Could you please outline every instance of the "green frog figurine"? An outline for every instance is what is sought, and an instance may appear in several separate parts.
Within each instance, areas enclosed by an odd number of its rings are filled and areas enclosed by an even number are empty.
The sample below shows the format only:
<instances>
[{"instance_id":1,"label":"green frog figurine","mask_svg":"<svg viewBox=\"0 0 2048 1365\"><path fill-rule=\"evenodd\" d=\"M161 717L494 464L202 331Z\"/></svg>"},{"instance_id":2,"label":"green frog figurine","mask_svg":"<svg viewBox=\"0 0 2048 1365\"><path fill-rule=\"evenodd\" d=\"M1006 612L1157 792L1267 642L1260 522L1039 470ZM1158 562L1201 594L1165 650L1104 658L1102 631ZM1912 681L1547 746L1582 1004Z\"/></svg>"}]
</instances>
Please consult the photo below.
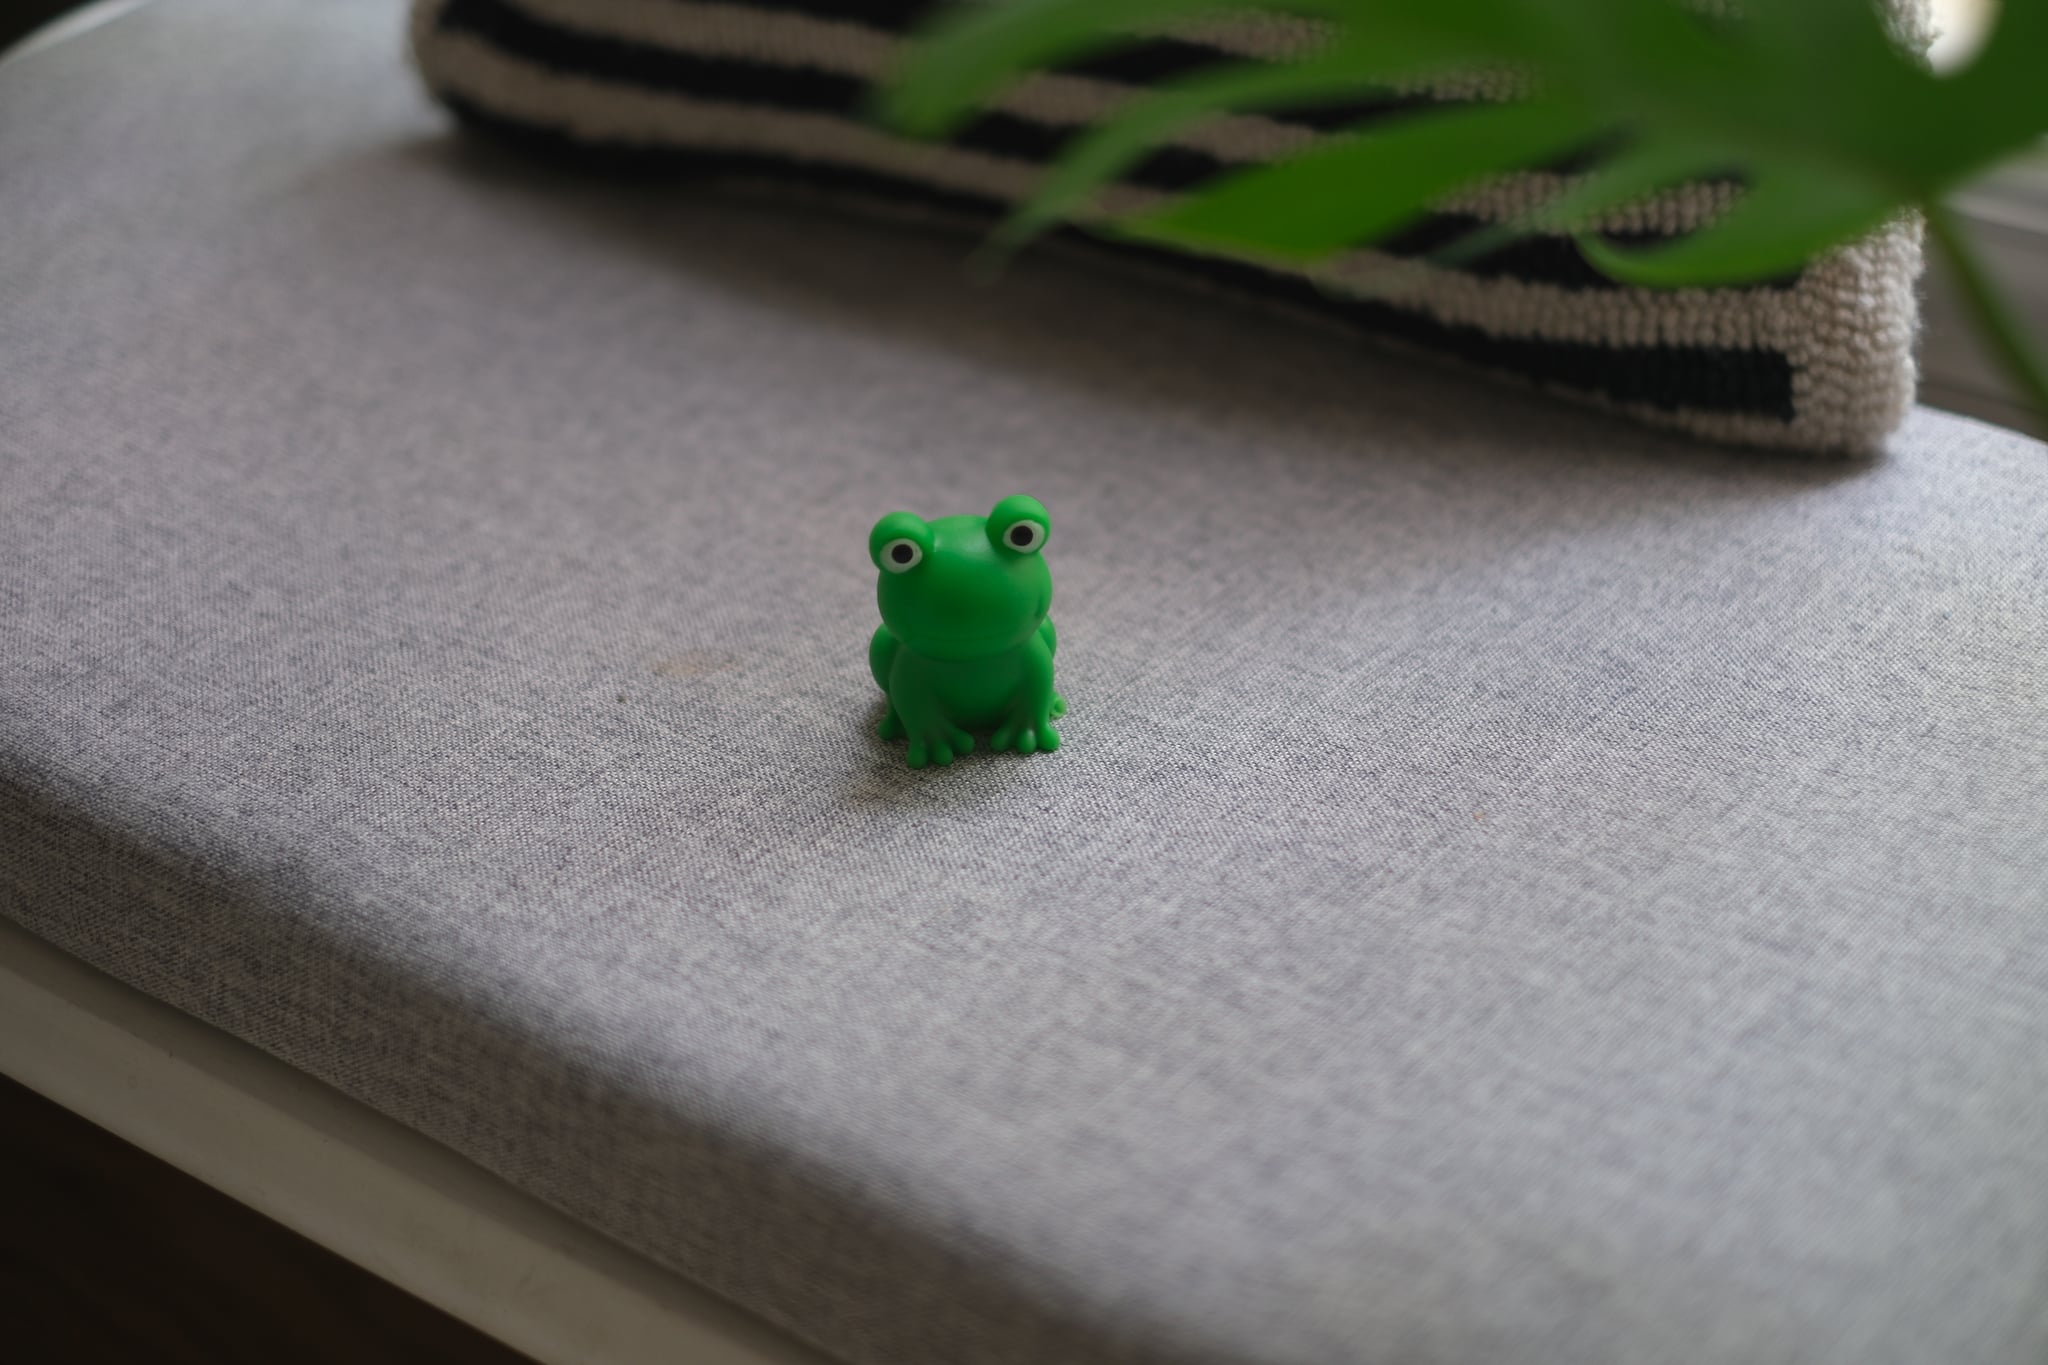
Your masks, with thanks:
<instances>
[{"instance_id":1,"label":"green frog figurine","mask_svg":"<svg viewBox=\"0 0 2048 1365\"><path fill-rule=\"evenodd\" d=\"M1012 496L999 501L987 516L959 515L928 522L908 512L893 512L878 520L869 536L870 556L879 571L878 600L883 624L873 633L869 653L871 669L889 704L878 733L885 739L908 737L908 766L946 765L975 747L971 731L989 732L991 749L1026 754L1057 749L1061 740L1050 721L1065 714L1065 702L1053 689L1056 632L1047 614L1053 590L1042 552L1051 528L1044 506L1028 496Z\"/></svg>"}]
</instances>

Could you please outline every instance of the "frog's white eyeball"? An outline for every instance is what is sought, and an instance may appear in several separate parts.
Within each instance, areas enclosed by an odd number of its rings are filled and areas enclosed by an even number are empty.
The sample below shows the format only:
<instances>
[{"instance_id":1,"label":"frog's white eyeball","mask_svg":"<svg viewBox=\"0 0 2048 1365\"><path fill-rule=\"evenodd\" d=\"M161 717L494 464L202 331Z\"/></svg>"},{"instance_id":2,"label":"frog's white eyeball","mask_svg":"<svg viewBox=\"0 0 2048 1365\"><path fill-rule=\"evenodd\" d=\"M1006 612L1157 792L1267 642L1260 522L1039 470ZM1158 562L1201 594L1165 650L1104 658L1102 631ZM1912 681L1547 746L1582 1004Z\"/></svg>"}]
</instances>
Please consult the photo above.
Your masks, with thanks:
<instances>
[{"instance_id":1,"label":"frog's white eyeball","mask_svg":"<svg viewBox=\"0 0 2048 1365\"><path fill-rule=\"evenodd\" d=\"M906 537L896 539L883 546L879 556L882 569L892 573L904 573L917 566L923 558L923 550L915 540Z\"/></svg>"},{"instance_id":2,"label":"frog's white eyeball","mask_svg":"<svg viewBox=\"0 0 2048 1365\"><path fill-rule=\"evenodd\" d=\"M1046 529L1035 521L1020 520L1004 531L1003 542L1011 549L1020 553L1034 552L1042 546L1046 539Z\"/></svg>"}]
</instances>

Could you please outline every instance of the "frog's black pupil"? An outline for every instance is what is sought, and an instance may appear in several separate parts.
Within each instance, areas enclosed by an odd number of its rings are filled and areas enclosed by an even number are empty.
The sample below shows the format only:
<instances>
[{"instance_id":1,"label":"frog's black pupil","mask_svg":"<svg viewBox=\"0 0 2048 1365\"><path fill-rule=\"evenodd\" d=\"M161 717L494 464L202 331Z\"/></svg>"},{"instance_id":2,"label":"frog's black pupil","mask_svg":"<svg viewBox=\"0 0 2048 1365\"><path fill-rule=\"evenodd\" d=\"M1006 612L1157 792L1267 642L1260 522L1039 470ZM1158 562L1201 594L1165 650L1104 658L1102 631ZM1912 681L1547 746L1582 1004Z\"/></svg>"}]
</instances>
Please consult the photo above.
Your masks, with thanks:
<instances>
[{"instance_id":1,"label":"frog's black pupil","mask_svg":"<svg viewBox=\"0 0 2048 1365\"><path fill-rule=\"evenodd\" d=\"M896 563L905 564L910 563L914 552L909 545L900 543L891 548L891 557Z\"/></svg>"},{"instance_id":2,"label":"frog's black pupil","mask_svg":"<svg viewBox=\"0 0 2048 1365\"><path fill-rule=\"evenodd\" d=\"M1021 547L1030 544L1032 537L1032 528L1027 524L1020 524L1012 529L1010 536L1012 543Z\"/></svg>"}]
</instances>

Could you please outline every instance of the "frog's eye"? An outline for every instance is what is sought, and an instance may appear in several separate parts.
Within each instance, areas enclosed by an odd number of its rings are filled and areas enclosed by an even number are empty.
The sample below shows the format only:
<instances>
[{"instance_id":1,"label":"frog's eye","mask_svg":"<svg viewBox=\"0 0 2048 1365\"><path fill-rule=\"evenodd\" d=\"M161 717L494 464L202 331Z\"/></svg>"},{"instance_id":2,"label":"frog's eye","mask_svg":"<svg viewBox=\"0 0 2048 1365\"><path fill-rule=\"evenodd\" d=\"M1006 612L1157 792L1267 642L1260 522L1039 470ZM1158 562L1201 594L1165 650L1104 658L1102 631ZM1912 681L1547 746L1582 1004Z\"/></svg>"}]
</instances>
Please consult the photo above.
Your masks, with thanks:
<instances>
[{"instance_id":1,"label":"frog's eye","mask_svg":"<svg viewBox=\"0 0 2048 1365\"><path fill-rule=\"evenodd\" d=\"M868 541L870 558L877 568L889 573L900 574L913 570L933 547L933 533L928 523L909 512L891 512L879 520L871 530Z\"/></svg>"},{"instance_id":2,"label":"frog's eye","mask_svg":"<svg viewBox=\"0 0 2048 1365\"><path fill-rule=\"evenodd\" d=\"M1046 539L1045 529L1036 523L1029 521L1020 521L1010 526L1003 536L1003 541L1009 548L1021 552L1031 552L1041 547Z\"/></svg>"},{"instance_id":3,"label":"frog's eye","mask_svg":"<svg viewBox=\"0 0 2048 1365\"><path fill-rule=\"evenodd\" d=\"M1030 497L1018 495L1004 499L995 505L988 518L988 535L992 542L1001 548L1016 554L1031 554L1042 548L1048 537L1050 528L1048 515L1042 505Z\"/></svg>"},{"instance_id":4,"label":"frog's eye","mask_svg":"<svg viewBox=\"0 0 2048 1365\"><path fill-rule=\"evenodd\" d=\"M891 573L903 573L917 566L923 558L923 549L915 540L905 537L890 541L882 547L878 556L881 568Z\"/></svg>"}]
</instances>

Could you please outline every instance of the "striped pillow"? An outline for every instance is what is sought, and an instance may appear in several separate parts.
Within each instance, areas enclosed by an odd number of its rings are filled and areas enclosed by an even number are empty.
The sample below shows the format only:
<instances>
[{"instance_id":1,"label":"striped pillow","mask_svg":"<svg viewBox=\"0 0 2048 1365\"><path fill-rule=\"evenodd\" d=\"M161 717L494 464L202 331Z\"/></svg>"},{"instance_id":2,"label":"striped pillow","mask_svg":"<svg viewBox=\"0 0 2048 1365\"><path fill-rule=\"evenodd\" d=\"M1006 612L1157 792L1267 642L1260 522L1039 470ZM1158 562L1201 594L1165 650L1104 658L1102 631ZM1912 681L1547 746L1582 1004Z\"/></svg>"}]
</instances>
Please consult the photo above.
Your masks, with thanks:
<instances>
[{"instance_id":1,"label":"striped pillow","mask_svg":"<svg viewBox=\"0 0 2048 1365\"><path fill-rule=\"evenodd\" d=\"M869 90L933 0L417 0L413 36L417 60L432 90L469 125L536 147L626 169L729 168L988 218L1023 195L1065 140L1140 86L1237 55L1279 55L1303 39L1298 22L1268 17L1188 38L1165 38L1029 79L945 145L914 144L878 129L864 116ZM1454 269L1420 260L1479 221L1497 219L1557 185L1569 168L1509 176L1456 199L1373 251L1354 253L1323 278L1126 247L1108 247L1338 319L1365 332L1656 422L1722 440L1840 452L1870 451L1898 423L1911 399L1919 227L1903 222L1813 263L1795 277L1745 288L1656 292L1619 286L1588 267L1567 237L1533 237ZM1289 154L1336 130L1367 125L1470 90L1382 98L1337 109L1221 120L1189 131L1133 169L1106 207L1120 211L1159 201L1227 168ZM1725 203L1733 188L1703 183L1678 189L1599 224L1617 240L1648 240L1685 232Z\"/></svg>"}]
</instances>

